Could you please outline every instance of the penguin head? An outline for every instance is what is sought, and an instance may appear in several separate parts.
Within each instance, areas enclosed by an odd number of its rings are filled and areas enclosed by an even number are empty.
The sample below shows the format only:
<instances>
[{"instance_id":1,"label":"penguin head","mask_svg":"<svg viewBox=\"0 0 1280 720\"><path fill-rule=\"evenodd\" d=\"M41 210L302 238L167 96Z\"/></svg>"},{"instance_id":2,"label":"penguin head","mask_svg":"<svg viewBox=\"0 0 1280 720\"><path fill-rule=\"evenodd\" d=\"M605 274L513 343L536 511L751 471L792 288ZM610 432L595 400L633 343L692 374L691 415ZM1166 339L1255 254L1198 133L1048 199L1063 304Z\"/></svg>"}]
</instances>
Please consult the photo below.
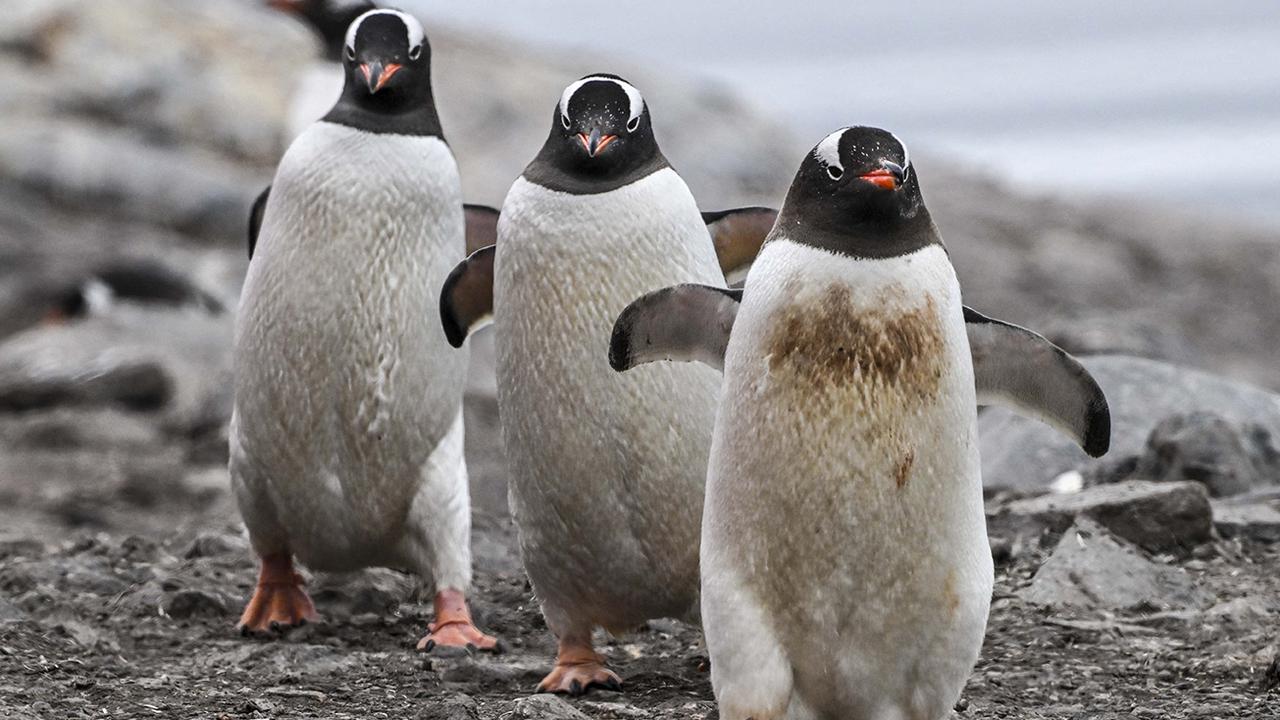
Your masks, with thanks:
<instances>
[{"instance_id":1,"label":"penguin head","mask_svg":"<svg viewBox=\"0 0 1280 720\"><path fill-rule=\"evenodd\" d=\"M648 107L638 89L621 77L608 74L592 74L575 81L564 90L553 116L551 132L544 150L561 170L575 175L604 178L621 176L652 161L660 152L654 137Z\"/></svg>"},{"instance_id":2,"label":"penguin head","mask_svg":"<svg viewBox=\"0 0 1280 720\"><path fill-rule=\"evenodd\" d=\"M323 44L326 58L335 62L340 61L347 29L356 18L376 7L371 0L267 0L267 4L273 8L294 15L308 24L320 38Z\"/></svg>"},{"instance_id":3,"label":"penguin head","mask_svg":"<svg viewBox=\"0 0 1280 720\"><path fill-rule=\"evenodd\" d=\"M371 10L362 14L351 23L345 34L342 55L346 76L345 97L354 96L359 104L392 109L431 100L430 69L431 50L422 25L411 15L395 10Z\"/></svg>"},{"instance_id":4,"label":"penguin head","mask_svg":"<svg viewBox=\"0 0 1280 720\"><path fill-rule=\"evenodd\" d=\"M795 239L807 236L822 246L860 256L881 257L940 241L924 203L916 173L906 146L893 133L874 127L852 126L835 131L822 140L804 159L788 193L781 212L780 226L804 228Z\"/></svg>"}]
</instances>

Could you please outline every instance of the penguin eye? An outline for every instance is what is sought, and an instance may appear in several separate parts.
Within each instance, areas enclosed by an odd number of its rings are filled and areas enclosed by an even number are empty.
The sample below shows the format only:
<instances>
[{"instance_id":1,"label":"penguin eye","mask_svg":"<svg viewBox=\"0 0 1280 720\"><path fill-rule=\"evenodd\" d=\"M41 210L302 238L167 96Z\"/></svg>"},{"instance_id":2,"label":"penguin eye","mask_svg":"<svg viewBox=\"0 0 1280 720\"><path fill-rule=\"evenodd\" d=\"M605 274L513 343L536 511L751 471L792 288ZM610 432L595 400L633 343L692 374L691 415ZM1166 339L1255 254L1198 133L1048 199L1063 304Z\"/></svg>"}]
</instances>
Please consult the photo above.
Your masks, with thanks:
<instances>
[{"instance_id":1,"label":"penguin eye","mask_svg":"<svg viewBox=\"0 0 1280 720\"><path fill-rule=\"evenodd\" d=\"M843 169L835 166L828 166L827 169L827 173L832 180L838 181L842 177L844 173Z\"/></svg>"},{"instance_id":2,"label":"penguin eye","mask_svg":"<svg viewBox=\"0 0 1280 720\"><path fill-rule=\"evenodd\" d=\"M418 45L410 50L408 54L409 59L415 61L421 56L422 50L422 46Z\"/></svg>"},{"instance_id":3,"label":"penguin eye","mask_svg":"<svg viewBox=\"0 0 1280 720\"><path fill-rule=\"evenodd\" d=\"M640 123L640 119L637 115L637 117L632 119L628 122L626 127L628 132L635 132L639 127Z\"/></svg>"},{"instance_id":4,"label":"penguin eye","mask_svg":"<svg viewBox=\"0 0 1280 720\"><path fill-rule=\"evenodd\" d=\"M564 129L568 130L571 126L570 120L566 115L562 114L561 117L561 123Z\"/></svg>"},{"instance_id":5,"label":"penguin eye","mask_svg":"<svg viewBox=\"0 0 1280 720\"><path fill-rule=\"evenodd\" d=\"M355 61L355 51L353 46L347 45L344 50L344 55L348 61Z\"/></svg>"}]
</instances>

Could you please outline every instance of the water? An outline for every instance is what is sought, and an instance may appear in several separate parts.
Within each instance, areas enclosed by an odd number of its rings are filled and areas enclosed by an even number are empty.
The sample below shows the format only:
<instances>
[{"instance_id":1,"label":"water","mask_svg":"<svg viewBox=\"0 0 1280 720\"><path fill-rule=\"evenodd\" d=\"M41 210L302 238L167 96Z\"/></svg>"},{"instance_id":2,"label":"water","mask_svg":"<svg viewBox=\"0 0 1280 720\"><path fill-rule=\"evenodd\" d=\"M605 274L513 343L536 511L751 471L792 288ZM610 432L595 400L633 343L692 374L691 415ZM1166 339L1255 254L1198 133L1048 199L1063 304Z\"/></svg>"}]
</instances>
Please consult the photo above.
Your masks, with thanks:
<instances>
[{"instance_id":1,"label":"water","mask_svg":"<svg viewBox=\"0 0 1280 720\"><path fill-rule=\"evenodd\" d=\"M1280 3L1275 0L1080 0L1070 3L1020 3L985 0L868 4L837 0L812 0L803 3L657 0L629 3L552 0L470 3L405 2L428 17L508 35L534 44L620 58L618 68L665 67L720 81L816 142L828 131L852 123L887 126L914 147L962 160L1029 189L1106 196L1128 196L1280 225Z\"/></svg>"}]
</instances>

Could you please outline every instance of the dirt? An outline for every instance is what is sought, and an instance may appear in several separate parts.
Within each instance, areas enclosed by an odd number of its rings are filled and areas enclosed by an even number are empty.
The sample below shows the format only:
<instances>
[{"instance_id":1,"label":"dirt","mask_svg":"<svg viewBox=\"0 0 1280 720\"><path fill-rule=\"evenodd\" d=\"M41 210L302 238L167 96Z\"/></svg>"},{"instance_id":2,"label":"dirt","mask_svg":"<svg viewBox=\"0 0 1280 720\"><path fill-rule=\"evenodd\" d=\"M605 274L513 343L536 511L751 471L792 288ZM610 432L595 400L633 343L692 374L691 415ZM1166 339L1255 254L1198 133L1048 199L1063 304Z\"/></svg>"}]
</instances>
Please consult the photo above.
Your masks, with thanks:
<instances>
[{"instance_id":1,"label":"dirt","mask_svg":"<svg viewBox=\"0 0 1280 720\"><path fill-rule=\"evenodd\" d=\"M373 570L347 577L313 577L309 583L323 620L271 637L241 637L232 627L255 580L255 568L215 452L110 451L108 458L75 437L5 452L9 470L0 474L5 523L0 533L0 718L505 718L549 668L554 646L514 553L514 529L506 518L493 398L473 395L469 400L469 458L474 469L476 576L474 608L481 625L504 641L501 655L420 655L412 650L429 621L429 605L418 600L413 578L393 570ZM1217 540L1179 563L1220 601L1212 612L1140 613L1112 617L1060 615L1026 604L1016 597L1049 551L1000 547L997 586L986 645L956 714L960 718L1280 718L1280 668L1275 668L1275 605L1280 602L1280 548ZM654 621L630 636L605 641L604 651L626 683L623 693L596 691L569 702L591 718L717 718L698 629L672 621ZM88 471L114 463L120 469L110 482Z\"/></svg>"}]
</instances>

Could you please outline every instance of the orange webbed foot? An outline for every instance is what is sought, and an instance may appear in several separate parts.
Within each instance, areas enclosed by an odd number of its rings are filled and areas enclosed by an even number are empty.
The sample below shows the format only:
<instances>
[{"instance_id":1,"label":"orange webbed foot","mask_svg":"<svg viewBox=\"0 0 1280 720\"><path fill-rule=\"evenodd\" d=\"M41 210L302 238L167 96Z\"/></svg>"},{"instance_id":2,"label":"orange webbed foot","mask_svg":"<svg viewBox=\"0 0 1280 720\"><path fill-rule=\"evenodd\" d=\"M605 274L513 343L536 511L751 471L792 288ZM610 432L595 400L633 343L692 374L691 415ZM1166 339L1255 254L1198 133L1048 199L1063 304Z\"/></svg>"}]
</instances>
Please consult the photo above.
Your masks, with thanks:
<instances>
[{"instance_id":1,"label":"orange webbed foot","mask_svg":"<svg viewBox=\"0 0 1280 720\"><path fill-rule=\"evenodd\" d=\"M598 687L619 692L622 688L622 682L619 676L604 666L604 658L593 650L589 641L561 640L555 667L538 685L537 693L560 693L578 697L592 687Z\"/></svg>"},{"instance_id":2,"label":"orange webbed foot","mask_svg":"<svg viewBox=\"0 0 1280 720\"><path fill-rule=\"evenodd\" d=\"M293 570L291 557L286 554L263 557L259 579L253 595L244 610L237 626L241 633L246 635L256 632L277 631L281 629L298 626L318 619L318 615L311 600L303 588L303 577Z\"/></svg>"},{"instance_id":3,"label":"orange webbed foot","mask_svg":"<svg viewBox=\"0 0 1280 720\"><path fill-rule=\"evenodd\" d=\"M580 664L568 665L557 664L553 670L538 684L537 693L559 693L577 696L584 694L592 686L620 692L623 686L620 677L599 662L589 662Z\"/></svg>"},{"instance_id":4,"label":"orange webbed foot","mask_svg":"<svg viewBox=\"0 0 1280 720\"><path fill-rule=\"evenodd\" d=\"M437 647L463 648L496 652L500 649L497 639L479 630L473 622L463 592L455 590L443 590L435 596L436 621L428 626L429 633L417 643L417 651L430 652Z\"/></svg>"}]
</instances>

